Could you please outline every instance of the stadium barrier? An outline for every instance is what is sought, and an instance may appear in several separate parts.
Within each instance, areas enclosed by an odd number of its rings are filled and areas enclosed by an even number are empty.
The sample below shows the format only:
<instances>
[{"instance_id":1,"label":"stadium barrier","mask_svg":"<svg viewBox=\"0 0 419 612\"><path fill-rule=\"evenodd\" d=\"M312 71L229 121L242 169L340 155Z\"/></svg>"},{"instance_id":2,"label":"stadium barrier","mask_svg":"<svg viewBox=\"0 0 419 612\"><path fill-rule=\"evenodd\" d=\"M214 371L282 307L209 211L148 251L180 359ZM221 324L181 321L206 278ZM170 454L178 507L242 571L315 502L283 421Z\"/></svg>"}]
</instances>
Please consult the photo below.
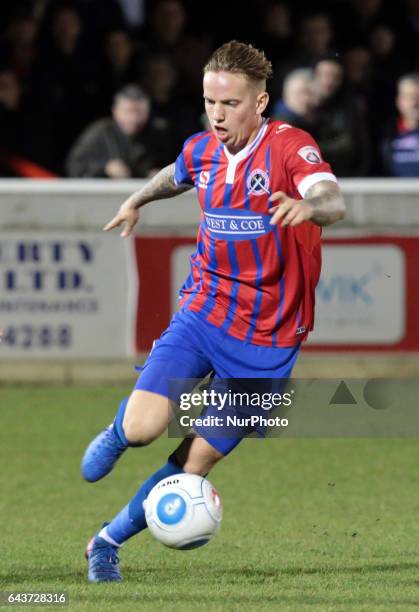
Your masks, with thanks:
<instances>
[{"instance_id":1,"label":"stadium barrier","mask_svg":"<svg viewBox=\"0 0 419 612\"><path fill-rule=\"evenodd\" d=\"M188 271L188 258L194 248L194 236L200 219L194 191L174 199L153 203L142 210L136 235L128 240L120 239L119 232L103 233L102 228L126 197L141 186L141 181L71 180L30 181L4 180L0 182L2 203L0 209L0 327L6 331L0 350L0 381L32 378L70 382L76 379L108 378L110 369L115 380L127 379L132 371L125 366L144 356L167 323L177 304L177 291ZM347 220L324 230L324 266L316 297L318 306L315 330L304 352L311 376L322 351L322 370L330 371L337 350L354 373L367 368L396 371L403 375L415 375L419 345L419 324L416 314L419 308L419 180L347 179L340 182L345 193L348 210ZM370 352L381 355L371 363Z\"/></svg>"}]
</instances>

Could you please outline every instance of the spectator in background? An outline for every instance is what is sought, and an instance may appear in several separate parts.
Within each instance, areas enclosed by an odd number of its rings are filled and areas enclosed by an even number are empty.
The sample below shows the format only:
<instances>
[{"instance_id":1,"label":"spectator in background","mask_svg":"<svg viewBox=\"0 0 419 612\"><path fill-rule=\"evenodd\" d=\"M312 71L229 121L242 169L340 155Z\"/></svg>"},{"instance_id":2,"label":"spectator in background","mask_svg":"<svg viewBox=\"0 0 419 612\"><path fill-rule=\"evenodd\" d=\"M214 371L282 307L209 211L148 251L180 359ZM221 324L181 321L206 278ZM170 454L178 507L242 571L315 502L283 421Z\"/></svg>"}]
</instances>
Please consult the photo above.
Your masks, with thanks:
<instances>
[{"instance_id":1,"label":"spectator in background","mask_svg":"<svg viewBox=\"0 0 419 612\"><path fill-rule=\"evenodd\" d=\"M181 150L184 142L189 135L200 130L199 114L193 106L180 93L177 88L179 75L174 65L167 56L150 56L145 62L143 79L142 83L151 100L151 114L153 126L164 130L167 135L168 146L170 150L169 158L175 159Z\"/></svg>"},{"instance_id":2,"label":"spectator in background","mask_svg":"<svg viewBox=\"0 0 419 612\"><path fill-rule=\"evenodd\" d=\"M179 0L156 0L153 4L145 42L150 54L170 56L177 68L184 83L185 93L190 96L192 104L202 100L202 69L211 51L211 44L207 36L202 35L198 38L187 33L187 15L183 3Z\"/></svg>"},{"instance_id":3,"label":"spectator in background","mask_svg":"<svg viewBox=\"0 0 419 612\"><path fill-rule=\"evenodd\" d=\"M419 53L419 0L404 0L403 4L404 4L405 11L403 11L401 6L398 6L400 14L400 23L399 27L400 31L401 51L408 57L417 57ZM419 70L419 65L414 68Z\"/></svg>"},{"instance_id":4,"label":"spectator in background","mask_svg":"<svg viewBox=\"0 0 419 612\"><path fill-rule=\"evenodd\" d=\"M124 18L126 24L130 31L136 31L140 30L144 23L145 17L145 0L117 0Z\"/></svg>"},{"instance_id":5,"label":"spectator in background","mask_svg":"<svg viewBox=\"0 0 419 612\"><path fill-rule=\"evenodd\" d=\"M409 65L408 59L400 53L399 44L395 33L389 26L384 23L379 23L370 30L368 42L372 58L372 67L376 80L387 84L387 93L391 93L391 99L393 102L396 89L395 84L400 76L408 71ZM383 92L379 92L381 97Z\"/></svg>"},{"instance_id":6,"label":"spectator in background","mask_svg":"<svg viewBox=\"0 0 419 612\"><path fill-rule=\"evenodd\" d=\"M401 75L408 73L411 69L410 62L400 53L399 44L395 31L384 23L377 23L370 31L368 41L371 54L371 64L370 95L368 101L369 109L368 118L374 141L378 144L375 148L376 159L372 169L374 174L380 174L382 166L381 159L380 142L382 138L383 128L394 115L394 102L397 92L397 82Z\"/></svg>"},{"instance_id":7,"label":"spectator in background","mask_svg":"<svg viewBox=\"0 0 419 612\"><path fill-rule=\"evenodd\" d=\"M333 28L329 16L325 13L313 13L303 18L300 25L299 38L299 47L293 61L302 66L311 66L321 57L331 51L334 34Z\"/></svg>"},{"instance_id":8,"label":"spectator in background","mask_svg":"<svg viewBox=\"0 0 419 612\"><path fill-rule=\"evenodd\" d=\"M282 120L294 126L308 131L312 130L313 126L315 103L315 99L313 87L313 70L303 68L294 70L285 77L283 87L283 95L282 99L275 103L272 113L273 118Z\"/></svg>"},{"instance_id":9,"label":"spectator in background","mask_svg":"<svg viewBox=\"0 0 419 612\"><path fill-rule=\"evenodd\" d=\"M5 163L4 157L11 153L16 154L22 154L24 151L24 115L22 107L21 92L21 88L18 80L15 74L9 70L0 70L0 127L1 141L0 154L2 158L2 163Z\"/></svg>"},{"instance_id":10,"label":"spectator in background","mask_svg":"<svg viewBox=\"0 0 419 612\"><path fill-rule=\"evenodd\" d=\"M103 106L103 112L110 108L115 93L125 85L141 81L140 61L135 49L133 41L129 33L123 30L115 30L107 33L104 45L104 57L102 84L100 89Z\"/></svg>"},{"instance_id":11,"label":"spectator in background","mask_svg":"<svg viewBox=\"0 0 419 612\"><path fill-rule=\"evenodd\" d=\"M37 157L36 161L59 174L63 174L63 162L71 144L86 124L100 113L100 99L98 83L98 64L91 52L85 45L82 37L83 27L79 14L72 5L66 3L54 6L46 30L40 53L34 66L32 84L35 137L38 143Z\"/></svg>"},{"instance_id":12,"label":"spectator in background","mask_svg":"<svg viewBox=\"0 0 419 612\"><path fill-rule=\"evenodd\" d=\"M356 34L363 33L367 33L378 20L382 19L385 14L384 1L382 0L351 0L352 13L356 24L359 30Z\"/></svg>"},{"instance_id":13,"label":"spectator in background","mask_svg":"<svg viewBox=\"0 0 419 612\"><path fill-rule=\"evenodd\" d=\"M390 125L384 138L382 148L385 175L401 177L419 177L419 73L413 73L402 76L398 82L398 91L396 99L396 106L399 113L397 120Z\"/></svg>"},{"instance_id":14,"label":"spectator in background","mask_svg":"<svg viewBox=\"0 0 419 612\"><path fill-rule=\"evenodd\" d=\"M41 177L52 176L44 169L32 163L33 155L32 123L28 101L23 94L20 82L11 70L0 70L0 176L7 177L24 176Z\"/></svg>"},{"instance_id":15,"label":"spectator in background","mask_svg":"<svg viewBox=\"0 0 419 612\"><path fill-rule=\"evenodd\" d=\"M182 2L179 0L157 0L152 7L149 26L147 34L147 45L150 52L159 54L172 52L175 51L184 40L187 18L186 12Z\"/></svg>"},{"instance_id":16,"label":"spectator in background","mask_svg":"<svg viewBox=\"0 0 419 612\"><path fill-rule=\"evenodd\" d=\"M372 81L372 61L370 52L366 47L360 45L347 49L343 57L343 63L345 76L350 89L357 98L359 105L363 112L367 112L371 95Z\"/></svg>"},{"instance_id":17,"label":"spectator in background","mask_svg":"<svg viewBox=\"0 0 419 612\"><path fill-rule=\"evenodd\" d=\"M347 49L354 46L366 46L368 43L368 37L371 30L377 23L392 23L391 4L389 9L388 4L381 0L352 0L342 5L335 11L337 30L337 34L341 48Z\"/></svg>"},{"instance_id":18,"label":"spectator in background","mask_svg":"<svg viewBox=\"0 0 419 612\"><path fill-rule=\"evenodd\" d=\"M359 176L366 176L368 172L370 163L370 142L364 117L353 95L348 92L345 86L343 66L335 56L327 56L317 62L314 72L314 88L317 99L317 104L314 134L324 156L334 166L337 175L342 177Z\"/></svg>"},{"instance_id":19,"label":"spectator in background","mask_svg":"<svg viewBox=\"0 0 419 612\"><path fill-rule=\"evenodd\" d=\"M115 179L138 178L145 178L170 162L167 153L167 137L162 131L153 129L150 123L150 101L147 95L136 85L128 85L116 94L112 110L112 117L101 119L95 122L85 130L77 140L70 152L66 164L68 175L72 177L106 177Z\"/></svg>"},{"instance_id":20,"label":"spectator in background","mask_svg":"<svg viewBox=\"0 0 419 612\"><path fill-rule=\"evenodd\" d=\"M21 80L29 77L37 54L37 40L39 32L39 23L32 15L25 15L15 18L9 25L4 35L2 54L8 66Z\"/></svg>"},{"instance_id":21,"label":"spectator in background","mask_svg":"<svg viewBox=\"0 0 419 612\"><path fill-rule=\"evenodd\" d=\"M381 156L378 147L382 137L382 127L385 117L391 116L391 108L393 104L394 95L389 97L389 93L384 84L379 82L373 68L373 60L369 49L364 46L359 45L346 50L343 59L347 83L355 96L359 107L364 115L370 141L372 145L370 149L371 154L370 169L373 175L381 175ZM378 92L382 93L377 97Z\"/></svg>"},{"instance_id":22,"label":"spectator in background","mask_svg":"<svg viewBox=\"0 0 419 612\"><path fill-rule=\"evenodd\" d=\"M283 64L282 69L279 67L276 72L272 81L271 90L272 95L275 99L280 96L286 74L298 68L312 68L318 59L330 52L334 36L333 28L328 14L315 12L309 14L302 18L299 26L298 43L297 48L291 57L289 61Z\"/></svg>"},{"instance_id":23,"label":"spectator in background","mask_svg":"<svg viewBox=\"0 0 419 612\"><path fill-rule=\"evenodd\" d=\"M289 6L287 3L276 0L268 4L263 13L260 31L256 41L256 46L263 49L267 57L269 57L272 63L274 72L284 60L288 59L293 48L293 34L291 24L291 19Z\"/></svg>"}]
</instances>

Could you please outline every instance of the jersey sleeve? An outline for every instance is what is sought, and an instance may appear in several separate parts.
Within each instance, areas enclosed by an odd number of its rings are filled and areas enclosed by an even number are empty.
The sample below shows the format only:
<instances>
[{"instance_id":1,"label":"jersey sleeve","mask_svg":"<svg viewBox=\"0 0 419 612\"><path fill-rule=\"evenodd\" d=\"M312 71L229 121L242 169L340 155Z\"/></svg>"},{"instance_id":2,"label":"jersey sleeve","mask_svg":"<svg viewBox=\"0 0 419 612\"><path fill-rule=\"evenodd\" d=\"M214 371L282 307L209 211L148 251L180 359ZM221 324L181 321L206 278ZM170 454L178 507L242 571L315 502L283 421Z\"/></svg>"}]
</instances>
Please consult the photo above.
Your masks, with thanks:
<instances>
[{"instance_id":1,"label":"jersey sleeve","mask_svg":"<svg viewBox=\"0 0 419 612\"><path fill-rule=\"evenodd\" d=\"M175 162L175 167L174 180L177 185L184 184L193 186L196 173L194 167L194 148L196 144L206 132L202 131L189 137L184 143L182 151L177 158Z\"/></svg>"},{"instance_id":2,"label":"jersey sleeve","mask_svg":"<svg viewBox=\"0 0 419 612\"><path fill-rule=\"evenodd\" d=\"M307 192L312 186L321 181L327 180L337 183L337 179L328 163L323 160L319 147L313 138L305 131L298 129L290 129L286 135L287 137L282 149L283 161L290 185L292 191L297 190L303 199Z\"/></svg>"},{"instance_id":3,"label":"jersey sleeve","mask_svg":"<svg viewBox=\"0 0 419 612\"><path fill-rule=\"evenodd\" d=\"M175 166L174 179L176 185L186 184L187 185L192 185L194 184L186 162L184 152L184 148L177 158L175 162Z\"/></svg>"}]
</instances>

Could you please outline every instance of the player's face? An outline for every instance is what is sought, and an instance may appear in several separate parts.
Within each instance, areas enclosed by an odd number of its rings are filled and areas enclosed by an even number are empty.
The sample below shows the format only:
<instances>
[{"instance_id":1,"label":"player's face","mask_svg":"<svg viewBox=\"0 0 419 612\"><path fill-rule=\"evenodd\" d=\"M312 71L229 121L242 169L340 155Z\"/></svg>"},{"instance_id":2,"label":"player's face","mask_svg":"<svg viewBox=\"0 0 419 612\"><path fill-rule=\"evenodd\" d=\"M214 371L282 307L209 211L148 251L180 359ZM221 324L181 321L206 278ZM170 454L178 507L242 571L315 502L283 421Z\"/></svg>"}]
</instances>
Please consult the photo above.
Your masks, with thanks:
<instances>
[{"instance_id":1,"label":"player's face","mask_svg":"<svg viewBox=\"0 0 419 612\"><path fill-rule=\"evenodd\" d=\"M249 81L245 75L226 72L210 72L205 73L203 85L206 112L212 129L218 141L224 144L231 153L235 154L253 140L257 133L261 124L261 116L268 103L268 94Z\"/></svg>"}]
</instances>

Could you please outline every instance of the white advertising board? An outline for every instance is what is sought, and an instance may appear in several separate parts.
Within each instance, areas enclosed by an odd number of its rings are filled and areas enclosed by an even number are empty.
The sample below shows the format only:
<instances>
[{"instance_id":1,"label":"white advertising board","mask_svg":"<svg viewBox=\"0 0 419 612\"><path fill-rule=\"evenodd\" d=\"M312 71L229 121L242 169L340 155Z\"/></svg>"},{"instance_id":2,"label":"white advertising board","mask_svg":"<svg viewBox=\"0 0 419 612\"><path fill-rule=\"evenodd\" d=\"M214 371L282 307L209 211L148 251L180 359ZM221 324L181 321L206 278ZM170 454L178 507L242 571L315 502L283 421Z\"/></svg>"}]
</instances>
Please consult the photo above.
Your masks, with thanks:
<instances>
[{"instance_id":1,"label":"white advertising board","mask_svg":"<svg viewBox=\"0 0 419 612\"><path fill-rule=\"evenodd\" d=\"M322 248L323 258L322 273L316 292L316 305L315 328L309 339L310 344L392 344L398 342L403 338L405 330L405 306L406 302L405 271L405 259L403 251L395 245L379 245L343 244L341 245L327 245Z\"/></svg>"},{"instance_id":2,"label":"white advertising board","mask_svg":"<svg viewBox=\"0 0 419 612\"><path fill-rule=\"evenodd\" d=\"M0 235L0 327L4 329L5 337L0 347L1 359L42 357L53 358L116 358L134 354L135 348L135 327L138 284L132 241L122 241L118 235L75 231L37 232L2 231Z\"/></svg>"},{"instance_id":3,"label":"white advertising board","mask_svg":"<svg viewBox=\"0 0 419 612\"><path fill-rule=\"evenodd\" d=\"M315 328L309 339L310 344L328 345L351 344L392 344L401 340L405 332L405 310L406 298L405 275L405 258L402 250L394 245L343 245L324 245L322 249L323 258L322 273L316 292L316 307ZM178 291L189 272L189 263L188 258L194 251L194 246L188 245L176 248L172 256L172 310L176 310L178 298Z\"/></svg>"}]
</instances>

